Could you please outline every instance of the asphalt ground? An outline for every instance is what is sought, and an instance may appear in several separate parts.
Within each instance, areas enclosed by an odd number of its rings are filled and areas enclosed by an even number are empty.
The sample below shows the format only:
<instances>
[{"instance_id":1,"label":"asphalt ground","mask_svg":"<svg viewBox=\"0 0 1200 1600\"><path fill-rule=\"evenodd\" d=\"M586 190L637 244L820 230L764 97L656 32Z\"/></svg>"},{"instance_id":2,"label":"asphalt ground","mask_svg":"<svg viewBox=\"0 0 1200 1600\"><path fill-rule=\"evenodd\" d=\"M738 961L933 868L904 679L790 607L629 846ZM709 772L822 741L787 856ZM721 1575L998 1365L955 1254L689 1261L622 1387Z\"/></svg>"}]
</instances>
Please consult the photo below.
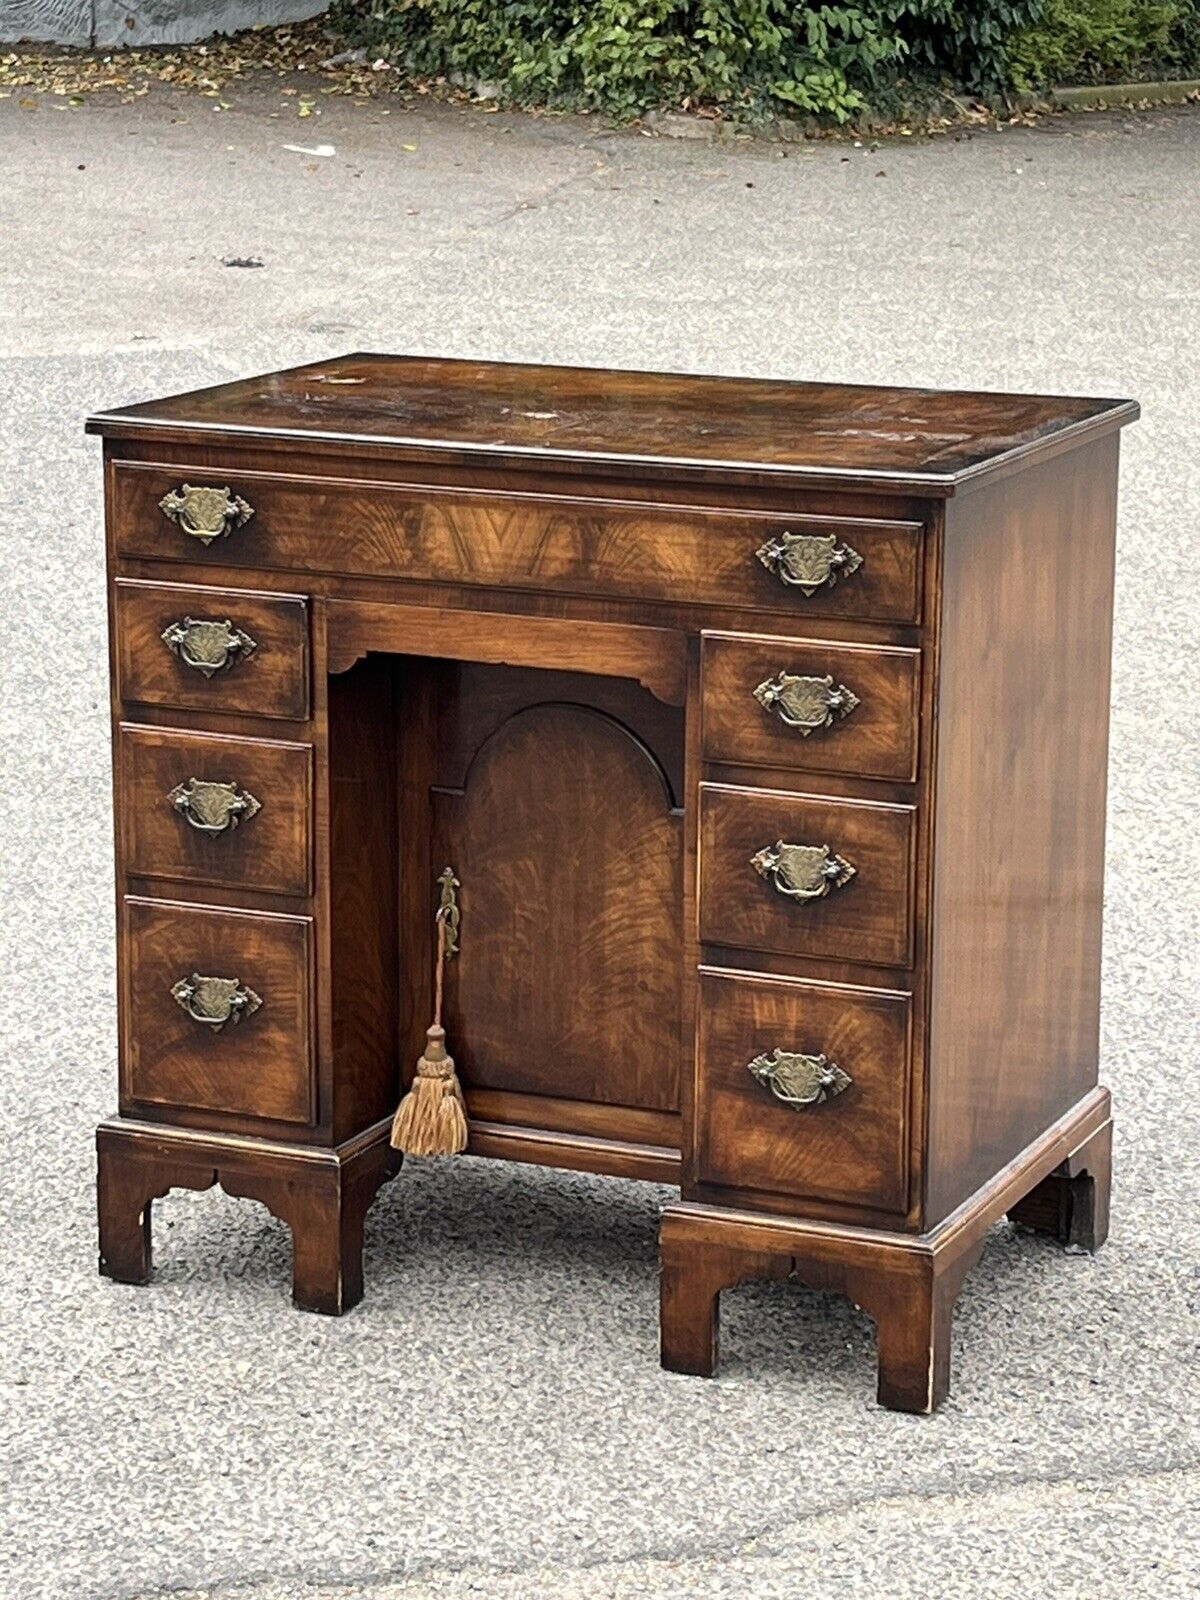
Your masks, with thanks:
<instances>
[{"instance_id":1,"label":"asphalt ground","mask_svg":"<svg viewBox=\"0 0 1200 1600\"><path fill-rule=\"evenodd\" d=\"M0 814L3 1226L0 1266L0 1592L17 1596L323 1596L660 1597L1193 1596L1200 1587L1197 998L1200 435L1200 120L1189 111L1067 120L924 143L710 144L448 107L330 103L305 120L269 90L232 90L229 110L163 88L129 104L100 95L69 111L0 100L0 583ZM466 356L1139 397L1145 417L1125 435L1119 541L1102 1052L1118 1116L1112 1238L1095 1260L999 1226L958 1304L952 1399L930 1420L874 1408L872 1324L846 1303L783 1282L725 1295L723 1373L711 1383L661 1373L656 1356L656 1188L498 1164L410 1165L369 1216L364 1304L337 1322L290 1308L288 1234L260 1207L207 1193L157 1202L154 1286L118 1287L95 1275L92 1127L116 1103L111 827L99 446L81 433L87 411L259 370L371 347Z\"/></svg>"}]
</instances>

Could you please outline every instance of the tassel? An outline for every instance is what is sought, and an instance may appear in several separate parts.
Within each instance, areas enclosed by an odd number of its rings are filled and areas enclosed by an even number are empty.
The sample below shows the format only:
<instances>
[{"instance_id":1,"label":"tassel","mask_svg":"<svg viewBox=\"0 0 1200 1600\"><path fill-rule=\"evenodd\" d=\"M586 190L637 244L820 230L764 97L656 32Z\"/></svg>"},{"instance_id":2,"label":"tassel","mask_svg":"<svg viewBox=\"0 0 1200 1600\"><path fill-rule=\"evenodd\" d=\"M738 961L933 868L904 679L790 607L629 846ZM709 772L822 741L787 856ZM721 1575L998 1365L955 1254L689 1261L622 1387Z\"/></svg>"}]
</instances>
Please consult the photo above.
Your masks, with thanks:
<instances>
[{"instance_id":1,"label":"tassel","mask_svg":"<svg viewBox=\"0 0 1200 1600\"><path fill-rule=\"evenodd\" d=\"M467 1149L468 1131L465 1102L453 1060L445 1049L445 1032L441 1024L444 970L449 906L443 905L436 916L438 930L434 1021L427 1031L426 1048L418 1061L412 1085L395 1112L390 1139L391 1147L413 1156L455 1155Z\"/></svg>"},{"instance_id":2,"label":"tassel","mask_svg":"<svg viewBox=\"0 0 1200 1600\"><path fill-rule=\"evenodd\" d=\"M427 1030L427 1045L417 1064L416 1075L409 1090L400 1103L392 1123L391 1147L413 1156L448 1155L460 1153L466 1148L468 1137L465 1104L452 1059L445 1050L445 1032L435 1024Z\"/></svg>"}]
</instances>

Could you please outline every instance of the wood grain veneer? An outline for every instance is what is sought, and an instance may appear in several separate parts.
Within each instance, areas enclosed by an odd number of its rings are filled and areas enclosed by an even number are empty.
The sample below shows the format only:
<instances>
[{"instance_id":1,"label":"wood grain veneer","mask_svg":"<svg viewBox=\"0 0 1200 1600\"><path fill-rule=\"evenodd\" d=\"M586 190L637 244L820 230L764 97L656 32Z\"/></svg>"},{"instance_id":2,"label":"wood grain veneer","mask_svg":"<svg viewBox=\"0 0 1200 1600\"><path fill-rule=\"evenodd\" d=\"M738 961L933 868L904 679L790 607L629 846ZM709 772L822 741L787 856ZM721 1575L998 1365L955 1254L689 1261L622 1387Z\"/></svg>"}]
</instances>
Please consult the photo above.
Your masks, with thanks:
<instances>
[{"instance_id":1,"label":"wood grain veneer","mask_svg":"<svg viewBox=\"0 0 1200 1600\"><path fill-rule=\"evenodd\" d=\"M220 717L234 712L295 720L307 719L309 707L309 664L307 602L304 597L222 589L202 585L154 584L118 578L113 585L113 629L118 693L126 704L198 709ZM186 664L163 640L164 631L191 618L203 621L229 622L254 643L250 653L230 655L227 664L207 675Z\"/></svg>"},{"instance_id":2,"label":"wood grain veneer","mask_svg":"<svg viewBox=\"0 0 1200 1600\"><path fill-rule=\"evenodd\" d=\"M235 536L201 545L160 513L161 499L184 486L177 468L131 464L114 468L112 502L117 547L122 556L211 565L527 588L568 593L741 605L758 611L786 610L797 617L850 615L886 621L915 622L919 595L920 528L917 524L846 517L723 511L700 505L666 508L590 498L415 489L378 482L285 478L217 465L205 473L247 501L255 515ZM782 585L756 552L789 532L838 540L862 558L862 565L844 582L809 593Z\"/></svg>"},{"instance_id":3,"label":"wood grain veneer","mask_svg":"<svg viewBox=\"0 0 1200 1600\"><path fill-rule=\"evenodd\" d=\"M707 943L887 966L909 966L914 955L916 811L912 806L887 806L762 789L754 790L705 783L700 787L700 937ZM756 869L753 858L779 843L823 847L853 870L851 879L818 899L792 900Z\"/></svg>"},{"instance_id":4,"label":"wood grain veneer","mask_svg":"<svg viewBox=\"0 0 1200 1600\"><path fill-rule=\"evenodd\" d=\"M915 781L919 730L920 654L918 650L872 647L822 640L732 635L707 632L702 639L703 753L708 760L742 766L846 774L908 782ZM831 690L852 694L856 703L848 713L835 715L827 726L801 731L755 697L756 687L776 682L781 675L831 680Z\"/></svg>"},{"instance_id":5,"label":"wood grain veneer","mask_svg":"<svg viewBox=\"0 0 1200 1600\"><path fill-rule=\"evenodd\" d=\"M306 896L311 886L312 747L306 744L125 724L119 730L117 757L119 814L124 858L131 876L267 891L290 896ZM193 781L232 786L240 798L249 797L255 811L216 832L200 831L188 821L187 809L173 803L173 794Z\"/></svg>"},{"instance_id":6,"label":"wood grain veneer","mask_svg":"<svg viewBox=\"0 0 1200 1600\"><path fill-rule=\"evenodd\" d=\"M1091 1250L1107 1235L1112 1136L1108 1095L1097 1083L1105 764L1118 430L1138 414L1131 402L606 372L359 354L104 413L88 425L104 437L116 787L120 1114L97 1130L101 1269L126 1282L149 1277L151 1204L174 1185L256 1197L292 1228L296 1304L340 1314L362 1295L363 1216L398 1164L387 1131L430 1022L433 915L442 868L459 877L460 947L447 968L445 1019L468 1099L471 1154L679 1185L662 1222L662 1362L680 1372L714 1370L720 1292L748 1277L789 1274L850 1296L877 1320L880 1403L925 1412L947 1393L953 1302L990 1226L1004 1215ZM219 837L192 830L170 795L188 779L241 785L261 804ZM838 885L825 897L783 895L769 859L787 844L828 848ZM186 1013L172 987L222 975L262 1000L218 1029ZM209 623L237 646L207 672L185 658L215 637L179 631ZM805 692L808 722L780 715Z\"/></svg>"}]
</instances>

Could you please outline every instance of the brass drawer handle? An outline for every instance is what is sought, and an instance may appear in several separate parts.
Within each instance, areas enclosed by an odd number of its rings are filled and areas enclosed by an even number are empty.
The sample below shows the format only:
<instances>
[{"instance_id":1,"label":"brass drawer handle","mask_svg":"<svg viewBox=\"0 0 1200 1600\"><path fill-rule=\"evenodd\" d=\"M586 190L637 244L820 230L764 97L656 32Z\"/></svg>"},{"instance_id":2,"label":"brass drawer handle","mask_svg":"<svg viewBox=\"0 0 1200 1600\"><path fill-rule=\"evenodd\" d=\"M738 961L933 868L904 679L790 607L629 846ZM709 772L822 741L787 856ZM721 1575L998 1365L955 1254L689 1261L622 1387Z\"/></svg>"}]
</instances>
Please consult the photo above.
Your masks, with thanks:
<instances>
[{"instance_id":1,"label":"brass drawer handle","mask_svg":"<svg viewBox=\"0 0 1200 1600\"><path fill-rule=\"evenodd\" d=\"M206 547L218 538L226 537L237 528L244 526L255 513L246 499L232 493L229 487L193 486L184 483L179 490L169 491L159 502L160 510L185 533L194 538Z\"/></svg>"},{"instance_id":2,"label":"brass drawer handle","mask_svg":"<svg viewBox=\"0 0 1200 1600\"><path fill-rule=\"evenodd\" d=\"M785 726L797 730L801 737L807 737L814 731L828 727L850 715L861 702L851 690L840 684L835 689L833 677L798 676L781 670L774 677L763 681L753 691L754 697L767 712L774 712Z\"/></svg>"},{"instance_id":3,"label":"brass drawer handle","mask_svg":"<svg viewBox=\"0 0 1200 1600\"><path fill-rule=\"evenodd\" d=\"M825 846L797 845L779 841L773 846L762 849L750 859L755 870L781 894L791 899L806 902L827 896L831 890L841 888L855 876L857 868Z\"/></svg>"},{"instance_id":4,"label":"brass drawer handle","mask_svg":"<svg viewBox=\"0 0 1200 1600\"><path fill-rule=\"evenodd\" d=\"M236 783L214 782L190 778L174 788L167 797L173 808L181 814L191 828L208 835L217 835L237 827L242 820L252 818L261 808L261 803L249 791L239 791Z\"/></svg>"},{"instance_id":5,"label":"brass drawer handle","mask_svg":"<svg viewBox=\"0 0 1200 1600\"><path fill-rule=\"evenodd\" d=\"M849 545L839 544L835 536L808 535L785 531L778 538L766 541L755 553L762 565L777 576L786 586L799 588L807 597L822 588L833 588L841 578L848 577L862 565L863 557Z\"/></svg>"},{"instance_id":6,"label":"brass drawer handle","mask_svg":"<svg viewBox=\"0 0 1200 1600\"><path fill-rule=\"evenodd\" d=\"M248 633L234 626L229 619L222 621L186 617L182 622L171 623L161 634L164 643L186 666L207 678L230 666L239 658L248 658L257 648L257 643Z\"/></svg>"},{"instance_id":7,"label":"brass drawer handle","mask_svg":"<svg viewBox=\"0 0 1200 1600\"><path fill-rule=\"evenodd\" d=\"M235 1023L257 1011L263 1002L253 990L242 986L238 979L192 974L188 978L179 980L171 988L171 995L193 1021L219 1031L230 1021Z\"/></svg>"},{"instance_id":8,"label":"brass drawer handle","mask_svg":"<svg viewBox=\"0 0 1200 1600\"><path fill-rule=\"evenodd\" d=\"M796 1109L801 1109L821 1103L840 1094L851 1085L853 1079L823 1053L815 1055L783 1051L777 1048L769 1055L761 1054L749 1063L747 1069L754 1078L782 1102Z\"/></svg>"}]
</instances>

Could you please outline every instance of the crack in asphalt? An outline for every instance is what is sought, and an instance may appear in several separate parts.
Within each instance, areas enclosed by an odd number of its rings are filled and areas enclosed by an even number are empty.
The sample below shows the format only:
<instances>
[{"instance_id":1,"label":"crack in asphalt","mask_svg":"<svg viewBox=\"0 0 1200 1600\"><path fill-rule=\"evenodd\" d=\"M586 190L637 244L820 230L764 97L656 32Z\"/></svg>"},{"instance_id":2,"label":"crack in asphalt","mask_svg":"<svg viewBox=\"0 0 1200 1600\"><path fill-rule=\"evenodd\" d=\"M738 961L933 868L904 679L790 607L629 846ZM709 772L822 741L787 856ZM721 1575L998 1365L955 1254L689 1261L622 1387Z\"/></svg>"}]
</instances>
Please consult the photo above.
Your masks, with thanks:
<instances>
[{"instance_id":1,"label":"crack in asphalt","mask_svg":"<svg viewBox=\"0 0 1200 1600\"><path fill-rule=\"evenodd\" d=\"M637 1552L612 1560L499 1565L424 1563L417 1570L398 1568L331 1575L273 1573L209 1585L107 1591L102 1600L289 1600L300 1592L319 1600L344 1594L402 1600L407 1592L419 1600L425 1595L446 1592L446 1584L473 1587L472 1579L495 1582L626 1574L644 1569L647 1576L685 1566L729 1566L747 1560L764 1564L788 1561L797 1542L816 1543L827 1528L840 1540L847 1539L849 1522L869 1516L874 1520L912 1521L922 1511L949 1521L977 1520L986 1510L1061 1509L1082 1493L1109 1497L1128 1485L1185 1490L1175 1498L1200 1503L1200 1453L1194 1460L1132 1470L1092 1471L1077 1476L990 1478L973 1488L934 1488L918 1493L886 1493L838 1502L782 1528L775 1524L744 1535L737 1548L682 1546Z\"/></svg>"}]
</instances>

